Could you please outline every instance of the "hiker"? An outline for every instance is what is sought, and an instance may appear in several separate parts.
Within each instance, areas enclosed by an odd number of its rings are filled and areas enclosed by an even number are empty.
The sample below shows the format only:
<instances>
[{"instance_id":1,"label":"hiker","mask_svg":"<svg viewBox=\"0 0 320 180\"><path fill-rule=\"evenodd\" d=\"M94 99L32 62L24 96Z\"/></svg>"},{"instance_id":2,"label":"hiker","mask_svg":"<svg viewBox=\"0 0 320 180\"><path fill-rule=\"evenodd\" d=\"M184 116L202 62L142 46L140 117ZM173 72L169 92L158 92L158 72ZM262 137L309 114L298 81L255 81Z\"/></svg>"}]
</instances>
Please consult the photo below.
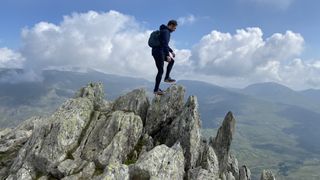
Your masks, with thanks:
<instances>
[{"instance_id":1,"label":"hiker","mask_svg":"<svg viewBox=\"0 0 320 180\"><path fill-rule=\"evenodd\" d=\"M174 60L175 54L172 49L168 46L170 39L170 33L176 30L177 25L177 21L175 20L170 20L167 24L167 26L163 24L161 25L159 29L160 33L159 38L160 42L160 46L156 47L152 47L152 55L155 61L156 66L158 70L157 76L156 77L154 90L154 94L159 95L164 95L163 91L159 88L163 73L164 63L164 61L168 62L167 68L164 80L164 82L170 83L174 83L176 81L170 77L170 73L172 68L174 64Z\"/></svg>"}]
</instances>

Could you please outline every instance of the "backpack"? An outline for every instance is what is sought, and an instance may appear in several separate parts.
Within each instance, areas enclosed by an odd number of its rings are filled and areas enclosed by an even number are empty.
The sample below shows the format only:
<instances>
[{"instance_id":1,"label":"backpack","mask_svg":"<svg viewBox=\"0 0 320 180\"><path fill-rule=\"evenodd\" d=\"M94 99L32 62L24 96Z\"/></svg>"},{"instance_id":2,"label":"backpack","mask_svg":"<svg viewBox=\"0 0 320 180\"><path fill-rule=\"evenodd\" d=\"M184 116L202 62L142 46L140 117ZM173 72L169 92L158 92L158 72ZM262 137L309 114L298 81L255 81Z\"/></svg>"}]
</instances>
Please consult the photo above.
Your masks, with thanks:
<instances>
[{"instance_id":1,"label":"backpack","mask_svg":"<svg viewBox=\"0 0 320 180\"><path fill-rule=\"evenodd\" d=\"M150 35L148 42L148 45L152 48L159 47L161 46L160 41L160 30L157 30L153 31Z\"/></svg>"}]
</instances>

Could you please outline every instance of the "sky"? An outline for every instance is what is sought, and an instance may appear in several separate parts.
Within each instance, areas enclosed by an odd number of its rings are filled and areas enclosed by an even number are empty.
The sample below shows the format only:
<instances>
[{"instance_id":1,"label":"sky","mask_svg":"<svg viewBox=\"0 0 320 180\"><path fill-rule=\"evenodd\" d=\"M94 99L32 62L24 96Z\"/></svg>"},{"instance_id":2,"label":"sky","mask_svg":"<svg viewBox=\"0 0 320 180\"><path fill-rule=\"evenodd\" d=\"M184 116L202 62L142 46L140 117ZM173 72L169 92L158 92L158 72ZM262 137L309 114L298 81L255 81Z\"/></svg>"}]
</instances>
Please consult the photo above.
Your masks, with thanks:
<instances>
[{"instance_id":1,"label":"sky","mask_svg":"<svg viewBox=\"0 0 320 180\"><path fill-rule=\"evenodd\" d=\"M320 32L320 25L318 21L320 13L317 9L320 5L320 1L314 0L231 0L217 1L207 0L195 1L187 0L183 1L171 0L154 1L150 0L110 0L106 1L98 0L85 1L81 0L70 1L28 0L1 0L0 5L0 68L23 68L27 70L23 76L14 75L10 78L0 78L0 81L9 81L13 82L41 80L40 69L66 69L75 66L93 68L107 73L138 77L142 77L152 81L156 74L156 68L147 41L150 33L162 24L166 24L171 19L178 19L178 28L171 36L170 46L174 49L177 55L172 77L178 79L191 79L204 81L222 86L233 87L244 87L252 83L267 82L276 82L295 89L320 88L320 36L316 33Z\"/></svg>"}]
</instances>

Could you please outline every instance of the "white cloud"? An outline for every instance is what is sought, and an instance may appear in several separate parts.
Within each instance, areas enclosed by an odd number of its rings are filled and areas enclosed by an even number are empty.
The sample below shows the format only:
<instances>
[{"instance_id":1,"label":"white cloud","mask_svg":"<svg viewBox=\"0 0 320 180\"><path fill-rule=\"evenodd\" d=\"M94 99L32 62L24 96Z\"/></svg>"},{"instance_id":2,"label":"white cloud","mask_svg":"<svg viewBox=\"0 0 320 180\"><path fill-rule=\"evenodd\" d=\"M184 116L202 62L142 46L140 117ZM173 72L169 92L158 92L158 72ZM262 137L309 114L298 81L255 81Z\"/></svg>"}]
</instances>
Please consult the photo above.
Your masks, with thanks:
<instances>
[{"instance_id":1,"label":"white cloud","mask_svg":"<svg viewBox=\"0 0 320 180\"><path fill-rule=\"evenodd\" d=\"M141 76L148 78L153 77L155 69L154 62L151 55L151 50L146 43L151 32L140 28L139 24L133 17L125 15L115 11L111 11L104 13L91 12L81 14L75 13L70 16L65 16L62 22L58 25L53 24L46 22L41 22L29 29L23 29L22 36L23 45L21 53L26 57L27 61L26 65L32 69L41 69L54 66L58 67L67 66L78 66L98 69L105 72L115 74Z\"/></svg>"},{"instance_id":2,"label":"white cloud","mask_svg":"<svg viewBox=\"0 0 320 180\"><path fill-rule=\"evenodd\" d=\"M191 60L194 67L194 71L190 76L197 74L202 79L211 82L215 82L221 85L230 86L244 86L252 83L272 81L280 83L297 89L314 87L320 89L320 61L306 61L299 58L304 50L304 39L300 34L288 31L283 34L277 33L263 40L263 34L261 28L248 28L236 30L236 34L225 33L214 31L206 35L196 44L192 50Z\"/></svg>"},{"instance_id":3,"label":"white cloud","mask_svg":"<svg viewBox=\"0 0 320 180\"><path fill-rule=\"evenodd\" d=\"M232 35L229 33L222 33L217 31L213 31L209 34L204 36L194 48L192 53L194 62L201 71L206 74L212 74L226 76L233 76L246 75L252 73L257 67L265 64L270 61L282 61L289 60L302 52L304 41L301 35L288 31L284 34L275 34L265 40L264 41L262 31L258 28L249 28L245 29L236 30L236 34Z\"/></svg>"},{"instance_id":4,"label":"white cloud","mask_svg":"<svg viewBox=\"0 0 320 180\"><path fill-rule=\"evenodd\" d=\"M21 68L23 67L23 63L25 60L21 55L21 54L12 50L8 48L4 47L5 48L0 48L0 68Z\"/></svg>"},{"instance_id":5,"label":"white cloud","mask_svg":"<svg viewBox=\"0 0 320 180\"><path fill-rule=\"evenodd\" d=\"M100 13L90 11L86 13L75 13L66 17L58 24L54 24L47 22L39 22L32 27L23 29L22 34L22 46L20 52L15 52L7 48L0 49L0 67L23 67L28 70L24 77L19 79L19 74L10 74L17 81L39 80L36 70L49 69L75 69L72 67L82 70L86 68L93 68L108 73L139 77L143 77L150 80L154 80L157 70L151 54L151 50L146 44L151 31L142 28L142 24L135 20L135 18L115 11ZM213 31L201 38L197 44L190 49L176 49L172 39L171 44L177 55L172 77L179 79L190 79L203 80L220 85L238 87L258 82L273 81L295 88L306 88L315 87L320 88L320 60L306 61L300 58L304 48L304 39L300 34L289 31L282 34L276 33L267 38L263 38L263 33L260 28L255 27L237 30L235 34ZM3 79L10 79L9 76Z\"/></svg>"},{"instance_id":6,"label":"white cloud","mask_svg":"<svg viewBox=\"0 0 320 180\"><path fill-rule=\"evenodd\" d=\"M194 15L190 14L190 15L183 17L179 17L177 21L178 21L178 25L183 25L192 24L196 21L196 17Z\"/></svg>"}]
</instances>

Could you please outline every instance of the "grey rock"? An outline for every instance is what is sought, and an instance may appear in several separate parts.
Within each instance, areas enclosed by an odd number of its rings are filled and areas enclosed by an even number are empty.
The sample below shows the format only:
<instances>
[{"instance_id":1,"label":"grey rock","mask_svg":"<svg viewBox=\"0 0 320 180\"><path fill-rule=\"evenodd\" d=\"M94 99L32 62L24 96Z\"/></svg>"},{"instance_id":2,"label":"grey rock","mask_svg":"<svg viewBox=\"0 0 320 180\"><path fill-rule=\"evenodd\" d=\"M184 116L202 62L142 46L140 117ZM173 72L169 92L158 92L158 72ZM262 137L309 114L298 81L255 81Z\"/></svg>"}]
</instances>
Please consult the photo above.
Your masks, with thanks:
<instances>
[{"instance_id":1,"label":"grey rock","mask_svg":"<svg viewBox=\"0 0 320 180\"><path fill-rule=\"evenodd\" d=\"M50 166L54 166L58 163L66 159L68 153L78 146L78 142L81 137L82 129L83 131L88 123L89 123L92 111L93 111L93 103L88 99L86 98L70 99L65 103L51 116L45 121L34 129L32 136L31 136L16 160L13 165L11 169L12 173L16 171L21 167L23 163L28 162L34 166L36 170L41 172L46 173Z\"/></svg>"},{"instance_id":2,"label":"grey rock","mask_svg":"<svg viewBox=\"0 0 320 180\"><path fill-rule=\"evenodd\" d=\"M45 175L43 177L42 175L39 179L38 177L38 180L49 180L49 177Z\"/></svg>"},{"instance_id":3,"label":"grey rock","mask_svg":"<svg viewBox=\"0 0 320 180\"><path fill-rule=\"evenodd\" d=\"M81 172L62 178L62 180L71 180L88 179L92 179L93 176L95 171L95 164L92 162L86 164Z\"/></svg>"},{"instance_id":4,"label":"grey rock","mask_svg":"<svg viewBox=\"0 0 320 180\"><path fill-rule=\"evenodd\" d=\"M142 145L141 151L139 155L140 156L145 153L149 151L154 148L154 145L153 138L147 134L144 134L142 137L143 147Z\"/></svg>"},{"instance_id":5,"label":"grey rock","mask_svg":"<svg viewBox=\"0 0 320 180\"><path fill-rule=\"evenodd\" d=\"M218 159L212 147L208 145L206 145L206 146L203 153L201 164L202 168L206 170L211 174L215 175L215 176L219 177L219 164Z\"/></svg>"},{"instance_id":6,"label":"grey rock","mask_svg":"<svg viewBox=\"0 0 320 180\"><path fill-rule=\"evenodd\" d=\"M228 172L231 172L236 179L239 179L239 172L238 161L234 155L230 153L228 160L227 169Z\"/></svg>"},{"instance_id":7,"label":"grey rock","mask_svg":"<svg viewBox=\"0 0 320 180\"><path fill-rule=\"evenodd\" d=\"M181 179L182 180L184 176L184 161L183 150L178 142L177 144L170 148L163 144L155 147L155 148L148 152L143 154L137 161L135 164L130 166L130 178L133 179L173 179L177 180Z\"/></svg>"},{"instance_id":8,"label":"grey rock","mask_svg":"<svg viewBox=\"0 0 320 180\"><path fill-rule=\"evenodd\" d=\"M34 127L34 123L38 123L42 121L40 117L32 117L22 123L15 128L13 129L7 129L3 131L1 136L0 143L0 179L4 179L8 175L8 171L18 153L21 148L27 141L31 135Z\"/></svg>"},{"instance_id":9,"label":"grey rock","mask_svg":"<svg viewBox=\"0 0 320 180\"><path fill-rule=\"evenodd\" d=\"M165 144L171 146L178 141L182 144L181 145L185 151L184 155L186 160L186 171L189 169L196 168L198 160L200 156L201 140L201 134L200 130L201 128L201 124L198 109L198 104L196 96L190 96L185 104L181 113L176 119L174 119L172 123L169 127L169 133L165 135L167 136Z\"/></svg>"},{"instance_id":10,"label":"grey rock","mask_svg":"<svg viewBox=\"0 0 320 180\"><path fill-rule=\"evenodd\" d=\"M230 148L234 133L235 133L235 120L233 114L230 112L228 112L222 124L222 125L219 129L215 138L215 139L210 141L211 146L213 147L215 151L219 161L219 167L220 173L226 172L228 166L229 158Z\"/></svg>"},{"instance_id":11,"label":"grey rock","mask_svg":"<svg viewBox=\"0 0 320 180\"><path fill-rule=\"evenodd\" d=\"M0 129L0 140L5 136L10 133L13 129L9 128L3 128L5 129Z\"/></svg>"},{"instance_id":12,"label":"grey rock","mask_svg":"<svg viewBox=\"0 0 320 180\"><path fill-rule=\"evenodd\" d=\"M232 172L226 172L226 180L235 180L237 179L233 176Z\"/></svg>"},{"instance_id":13,"label":"grey rock","mask_svg":"<svg viewBox=\"0 0 320 180\"><path fill-rule=\"evenodd\" d=\"M214 174L208 172L208 170L203 169L200 167L196 167L198 168L190 169L188 172L188 179L191 180L220 180L219 176L214 175Z\"/></svg>"},{"instance_id":14,"label":"grey rock","mask_svg":"<svg viewBox=\"0 0 320 180\"><path fill-rule=\"evenodd\" d=\"M177 85L173 85L166 90L164 95L160 96L155 96L153 99L151 104L148 109L145 126L145 132L153 137L162 130L161 129L169 124L179 115L182 110L184 103L184 97L185 91L184 87Z\"/></svg>"},{"instance_id":15,"label":"grey rock","mask_svg":"<svg viewBox=\"0 0 320 180\"><path fill-rule=\"evenodd\" d=\"M111 163L105 168L103 174L96 176L92 179L95 180L107 179L114 180L129 180L130 175L129 174L129 169L127 165L115 163Z\"/></svg>"},{"instance_id":16,"label":"grey rock","mask_svg":"<svg viewBox=\"0 0 320 180\"><path fill-rule=\"evenodd\" d=\"M112 163L120 163L124 162L127 156L133 149L135 145L138 141L142 133L143 126L141 118L133 113L125 113L121 111L115 111L113 115L110 120L111 124L110 122L109 126L105 128L109 131L113 128L117 128L118 132L114 135L111 141L109 136L104 134L101 135L102 139L102 145L106 146L103 151L99 153L98 160L100 164L105 165Z\"/></svg>"},{"instance_id":17,"label":"grey rock","mask_svg":"<svg viewBox=\"0 0 320 180\"><path fill-rule=\"evenodd\" d=\"M145 123L147 111L150 103L149 102L148 98L144 89L137 89L130 92L125 95L121 96L114 101L113 106L113 110L119 110L127 112L134 112L135 114L140 116L143 122L144 123Z\"/></svg>"},{"instance_id":18,"label":"grey rock","mask_svg":"<svg viewBox=\"0 0 320 180\"><path fill-rule=\"evenodd\" d=\"M275 176L274 175L271 170L263 170L261 174L261 178L259 179L264 180L276 180Z\"/></svg>"},{"instance_id":19,"label":"grey rock","mask_svg":"<svg viewBox=\"0 0 320 180\"><path fill-rule=\"evenodd\" d=\"M102 83L90 83L85 87L81 88L75 95L74 98L87 98L93 102L94 102L95 111L96 110L100 110L105 108L106 104L104 99L105 97Z\"/></svg>"},{"instance_id":20,"label":"grey rock","mask_svg":"<svg viewBox=\"0 0 320 180\"><path fill-rule=\"evenodd\" d=\"M91 121L91 117L94 111L94 105L99 104L104 94L95 88L100 86L92 83L85 89L89 92L84 93L80 96L76 96L75 99L69 99L53 113L50 117L43 119L41 123L35 125L32 135L20 151L18 155L10 169L10 173L17 173L23 166L26 163L33 168L36 172L45 173L51 173L55 175L59 178L62 178L63 174L56 174L60 172L57 169L60 162L64 161L78 146L85 131Z\"/></svg>"},{"instance_id":21,"label":"grey rock","mask_svg":"<svg viewBox=\"0 0 320 180\"><path fill-rule=\"evenodd\" d=\"M26 163L14 174L10 174L8 178L5 180L31 180L36 178L36 173L33 167L31 166L27 163Z\"/></svg>"},{"instance_id":22,"label":"grey rock","mask_svg":"<svg viewBox=\"0 0 320 180\"><path fill-rule=\"evenodd\" d=\"M49 117L36 117L24 122L14 129L1 129L0 134L0 179L18 180L27 179L62 179L66 180L87 179L170 179L199 179L250 180L250 170L245 166L238 168L238 161L230 152L230 146L234 135L235 121L231 111L227 114L215 138L210 140L209 144L200 134L201 122L198 110L198 104L196 96L190 96L184 105L184 97L185 89L178 85L173 85L168 88L163 96L155 96L150 106L145 90L141 89L134 90L120 97L113 102L109 102L104 99L104 91L101 83L91 83L80 89L74 97L63 104ZM263 172L262 177L269 177L270 172Z\"/></svg>"},{"instance_id":23,"label":"grey rock","mask_svg":"<svg viewBox=\"0 0 320 180\"><path fill-rule=\"evenodd\" d=\"M65 176L71 175L79 172L86 166L87 166L89 162L88 161L80 160L81 159L74 160L70 159L66 159L66 160L60 163L57 168L58 171Z\"/></svg>"},{"instance_id":24,"label":"grey rock","mask_svg":"<svg viewBox=\"0 0 320 180\"><path fill-rule=\"evenodd\" d=\"M239 180L251 180L251 173L250 169L245 166L242 166L239 171Z\"/></svg>"},{"instance_id":25,"label":"grey rock","mask_svg":"<svg viewBox=\"0 0 320 180\"><path fill-rule=\"evenodd\" d=\"M92 125L88 130L78 148L73 154L74 157L96 162L97 163L102 166L106 166L110 163L120 163L124 162L127 156L133 149L135 145L138 141L142 133L143 126L142 121L140 117L131 112L116 111L109 114L102 116L91 123Z\"/></svg>"},{"instance_id":26,"label":"grey rock","mask_svg":"<svg viewBox=\"0 0 320 180\"><path fill-rule=\"evenodd\" d=\"M235 180L237 179L233 176L232 172L231 172L225 171L227 172L223 172L223 174L221 176L221 180Z\"/></svg>"}]
</instances>

